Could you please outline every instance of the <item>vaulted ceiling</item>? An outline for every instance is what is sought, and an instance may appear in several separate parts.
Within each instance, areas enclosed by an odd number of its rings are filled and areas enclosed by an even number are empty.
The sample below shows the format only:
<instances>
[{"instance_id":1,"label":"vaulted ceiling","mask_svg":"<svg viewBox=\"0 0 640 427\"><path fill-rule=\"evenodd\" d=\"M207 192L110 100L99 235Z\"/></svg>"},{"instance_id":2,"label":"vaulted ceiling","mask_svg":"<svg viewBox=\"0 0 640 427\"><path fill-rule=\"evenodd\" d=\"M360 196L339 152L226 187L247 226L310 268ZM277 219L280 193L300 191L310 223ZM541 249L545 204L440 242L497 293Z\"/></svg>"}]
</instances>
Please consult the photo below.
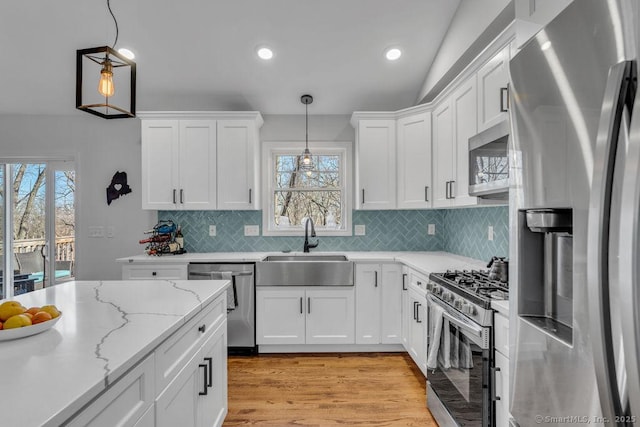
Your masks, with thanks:
<instances>
[{"instance_id":1,"label":"vaulted ceiling","mask_svg":"<svg viewBox=\"0 0 640 427\"><path fill-rule=\"evenodd\" d=\"M310 114L348 114L357 110L394 110L414 105L422 84L459 3L459 0L117 0L111 0L111 6L120 26L117 47L127 47L134 51L138 68L138 110L257 110L265 114L304 114L299 95L310 92L316 100L309 108ZM1 80L0 113L57 114L75 114L75 55L77 49L114 44L115 28L105 0L1 0L0 5L0 76ZM256 48L266 44L274 50L274 57L267 62L256 57ZM398 46L404 52L399 60L391 62L384 58L385 49Z\"/></svg>"}]
</instances>

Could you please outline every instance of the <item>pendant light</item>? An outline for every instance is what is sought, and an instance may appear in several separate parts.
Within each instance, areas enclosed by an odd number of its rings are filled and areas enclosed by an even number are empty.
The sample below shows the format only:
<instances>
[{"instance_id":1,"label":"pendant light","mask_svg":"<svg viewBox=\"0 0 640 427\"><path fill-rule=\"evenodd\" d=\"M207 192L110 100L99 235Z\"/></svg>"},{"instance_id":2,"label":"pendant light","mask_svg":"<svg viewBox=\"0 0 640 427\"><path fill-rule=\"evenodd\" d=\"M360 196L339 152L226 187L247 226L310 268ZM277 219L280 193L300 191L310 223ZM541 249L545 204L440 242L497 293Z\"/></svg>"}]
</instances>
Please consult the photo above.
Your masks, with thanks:
<instances>
[{"instance_id":1,"label":"pendant light","mask_svg":"<svg viewBox=\"0 0 640 427\"><path fill-rule=\"evenodd\" d=\"M76 61L76 108L107 119L135 117L136 89L136 63L119 52L115 50L119 34L118 24L110 5L110 0L107 0L107 8L114 22L116 33L112 47L106 46L77 50Z\"/></svg>"},{"instance_id":2,"label":"pendant light","mask_svg":"<svg viewBox=\"0 0 640 427\"><path fill-rule=\"evenodd\" d=\"M302 155L302 158L300 166L300 170L306 171L309 175L314 168L314 165L312 159L312 155L308 147L308 105L313 102L313 97L307 94L301 96L301 101L305 106L305 130L306 128L305 137L305 149Z\"/></svg>"}]
</instances>

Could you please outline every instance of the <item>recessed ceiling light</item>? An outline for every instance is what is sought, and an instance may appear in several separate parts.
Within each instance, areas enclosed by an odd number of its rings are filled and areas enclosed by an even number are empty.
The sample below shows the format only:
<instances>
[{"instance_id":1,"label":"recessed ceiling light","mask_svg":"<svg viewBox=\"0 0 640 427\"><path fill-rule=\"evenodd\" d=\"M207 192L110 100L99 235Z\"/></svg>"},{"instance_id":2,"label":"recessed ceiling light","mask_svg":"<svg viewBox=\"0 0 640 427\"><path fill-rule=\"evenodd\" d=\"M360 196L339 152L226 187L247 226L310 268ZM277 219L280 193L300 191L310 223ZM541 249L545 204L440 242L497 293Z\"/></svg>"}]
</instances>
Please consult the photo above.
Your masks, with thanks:
<instances>
[{"instance_id":1,"label":"recessed ceiling light","mask_svg":"<svg viewBox=\"0 0 640 427\"><path fill-rule=\"evenodd\" d=\"M386 51L385 55L388 60L393 61L394 61L400 58L402 54L401 50L397 48L391 48Z\"/></svg>"},{"instance_id":2,"label":"recessed ceiling light","mask_svg":"<svg viewBox=\"0 0 640 427\"><path fill-rule=\"evenodd\" d=\"M257 50L257 54L260 58L264 60L268 60L272 58L273 56L273 51L267 47L262 47Z\"/></svg>"},{"instance_id":3,"label":"recessed ceiling light","mask_svg":"<svg viewBox=\"0 0 640 427\"><path fill-rule=\"evenodd\" d=\"M119 49L118 50L118 54L119 53L126 57L127 59L132 60L135 58L135 54L129 49L125 48L121 48Z\"/></svg>"}]
</instances>

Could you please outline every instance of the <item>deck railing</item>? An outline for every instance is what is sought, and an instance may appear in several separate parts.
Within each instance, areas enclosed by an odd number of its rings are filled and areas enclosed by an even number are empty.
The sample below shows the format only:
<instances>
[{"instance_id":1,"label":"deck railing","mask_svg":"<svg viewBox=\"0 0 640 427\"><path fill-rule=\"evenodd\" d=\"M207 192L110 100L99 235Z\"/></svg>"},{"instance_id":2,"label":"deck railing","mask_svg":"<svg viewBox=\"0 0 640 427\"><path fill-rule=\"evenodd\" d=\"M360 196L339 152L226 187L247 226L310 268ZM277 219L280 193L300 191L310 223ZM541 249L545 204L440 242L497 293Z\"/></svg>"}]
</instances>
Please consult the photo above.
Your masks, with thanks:
<instances>
[{"instance_id":1,"label":"deck railing","mask_svg":"<svg viewBox=\"0 0 640 427\"><path fill-rule=\"evenodd\" d=\"M75 247L75 236L67 236L65 237L56 237L55 242L55 252L57 261L74 261ZM19 253L24 253L36 251L40 251L45 243L45 239L23 239L23 240L14 240L14 252Z\"/></svg>"}]
</instances>

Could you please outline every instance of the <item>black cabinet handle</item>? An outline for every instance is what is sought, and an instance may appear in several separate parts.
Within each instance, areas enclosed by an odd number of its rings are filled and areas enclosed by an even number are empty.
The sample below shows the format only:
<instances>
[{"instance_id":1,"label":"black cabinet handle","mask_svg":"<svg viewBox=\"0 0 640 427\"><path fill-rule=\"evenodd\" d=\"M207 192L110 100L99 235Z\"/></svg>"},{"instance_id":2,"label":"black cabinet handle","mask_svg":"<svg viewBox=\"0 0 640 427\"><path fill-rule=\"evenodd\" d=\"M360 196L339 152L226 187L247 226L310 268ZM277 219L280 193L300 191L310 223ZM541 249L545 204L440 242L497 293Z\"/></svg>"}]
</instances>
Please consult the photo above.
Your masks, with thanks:
<instances>
[{"instance_id":1,"label":"black cabinet handle","mask_svg":"<svg viewBox=\"0 0 640 427\"><path fill-rule=\"evenodd\" d=\"M377 287L378 287L378 272L376 271L374 271L374 286Z\"/></svg>"},{"instance_id":2,"label":"black cabinet handle","mask_svg":"<svg viewBox=\"0 0 640 427\"><path fill-rule=\"evenodd\" d=\"M206 325L205 324L201 325L199 328L198 326L198 331L202 333L204 333L206 329Z\"/></svg>"},{"instance_id":3,"label":"black cabinet handle","mask_svg":"<svg viewBox=\"0 0 640 427\"><path fill-rule=\"evenodd\" d=\"M300 297L300 314L303 314L303 299L304 298Z\"/></svg>"},{"instance_id":4,"label":"black cabinet handle","mask_svg":"<svg viewBox=\"0 0 640 427\"><path fill-rule=\"evenodd\" d=\"M157 276L157 272L155 271L153 271L152 274L152 276Z\"/></svg>"},{"instance_id":5,"label":"black cabinet handle","mask_svg":"<svg viewBox=\"0 0 640 427\"><path fill-rule=\"evenodd\" d=\"M496 375L496 373L501 371L502 370L498 367L492 367L491 370L493 379L492 379L494 386L492 390L492 401L497 401L501 400L501 397L496 395L496 389L495 385L497 384Z\"/></svg>"},{"instance_id":6,"label":"black cabinet handle","mask_svg":"<svg viewBox=\"0 0 640 427\"><path fill-rule=\"evenodd\" d=\"M203 391L202 391L197 394L202 395L207 395L208 393L207 383L208 375L207 370L207 365L203 364L199 364L198 366L204 368L203 374L204 373L203 379L204 379L203 383L204 387Z\"/></svg>"},{"instance_id":7,"label":"black cabinet handle","mask_svg":"<svg viewBox=\"0 0 640 427\"><path fill-rule=\"evenodd\" d=\"M427 202L429 201L428 196L428 192L429 186L425 186L425 201Z\"/></svg>"},{"instance_id":8,"label":"black cabinet handle","mask_svg":"<svg viewBox=\"0 0 640 427\"><path fill-rule=\"evenodd\" d=\"M420 308L422 304L418 303L417 302L416 311L416 322L418 323L422 323L422 322L419 317L419 308Z\"/></svg>"},{"instance_id":9,"label":"black cabinet handle","mask_svg":"<svg viewBox=\"0 0 640 427\"><path fill-rule=\"evenodd\" d=\"M504 88L500 88L500 112L508 112L509 106L509 88L507 87L502 87ZM505 94L506 96L506 103L505 100Z\"/></svg>"},{"instance_id":10,"label":"black cabinet handle","mask_svg":"<svg viewBox=\"0 0 640 427\"><path fill-rule=\"evenodd\" d=\"M181 204L185 202L184 201L183 199L184 199L183 195L184 191L183 189L180 189L180 202Z\"/></svg>"},{"instance_id":11,"label":"black cabinet handle","mask_svg":"<svg viewBox=\"0 0 640 427\"><path fill-rule=\"evenodd\" d=\"M453 187L456 181L454 180L452 181L450 181L450 197L451 199L455 199L455 191L454 187Z\"/></svg>"},{"instance_id":12,"label":"black cabinet handle","mask_svg":"<svg viewBox=\"0 0 640 427\"><path fill-rule=\"evenodd\" d=\"M415 321L417 317L417 306L418 302L417 301L413 301L413 312L414 310L413 317Z\"/></svg>"},{"instance_id":13,"label":"black cabinet handle","mask_svg":"<svg viewBox=\"0 0 640 427\"><path fill-rule=\"evenodd\" d=\"M249 192L249 204L253 203L252 202L252 190L250 187Z\"/></svg>"},{"instance_id":14,"label":"black cabinet handle","mask_svg":"<svg viewBox=\"0 0 640 427\"><path fill-rule=\"evenodd\" d=\"M308 310L308 314L310 314L310 297L308 297L307 306Z\"/></svg>"},{"instance_id":15,"label":"black cabinet handle","mask_svg":"<svg viewBox=\"0 0 640 427\"><path fill-rule=\"evenodd\" d=\"M402 290L405 291L407 290L406 285L406 281L407 275L408 274L404 273L402 275Z\"/></svg>"},{"instance_id":16,"label":"black cabinet handle","mask_svg":"<svg viewBox=\"0 0 640 427\"><path fill-rule=\"evenodd\" d=\"M365 190L363 187L362 192L362 204L366 203L365 202Z\"/></svg>"},{"instance_id":17,"label":"black cabinet handle","mask_svg":"<svg viewBox=\"0 0 640 427\"><path fill-rule=\"evenodd\" d=\"M445 186L445 197L446 199L450 199L449 190L449 185L450 181L446 181Z\"/></svg>"},{"instance_id":18,"label":"black cabinet handle","mask_svg":"<svg viewBox=\"0 0 640 427\"><path fill-rule=\"evenodd\" d=\"M210 357L205 357L204 360L208 362L208 378L207 387L212 387L212 358Z\"/></svg>"},{"instance_id":19,"label":"black cabinet handle","mask_svg":"<svg viewBox=\"0 0 640 427\"><path fill-rule=\"evenodd\" d=\"M173 204L176 204L177 203L176 196L177 190L175 189L173 189Z\"/></svg>"}]
</instances>

